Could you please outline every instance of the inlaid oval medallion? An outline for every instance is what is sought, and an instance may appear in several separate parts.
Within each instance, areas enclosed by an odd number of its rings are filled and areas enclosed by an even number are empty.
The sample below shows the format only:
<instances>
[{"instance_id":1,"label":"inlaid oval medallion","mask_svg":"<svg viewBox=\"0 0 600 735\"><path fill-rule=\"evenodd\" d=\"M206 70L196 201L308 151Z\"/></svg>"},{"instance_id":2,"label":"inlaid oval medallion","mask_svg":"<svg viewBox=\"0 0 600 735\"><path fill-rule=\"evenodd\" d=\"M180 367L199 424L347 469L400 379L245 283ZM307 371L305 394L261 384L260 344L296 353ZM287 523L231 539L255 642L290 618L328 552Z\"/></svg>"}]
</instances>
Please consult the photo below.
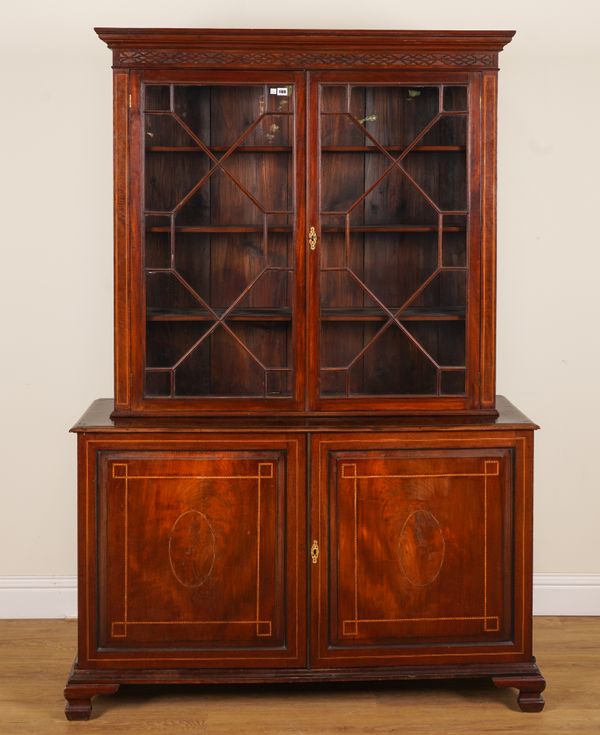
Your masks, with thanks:
<instances>
[{"instance_id":1,"label":"inlaid oval medallion","mask_svg":"<svg viewBox=\"0 0 600 735\"><path fill-rule=\"evenodd\" d=\"M417 586L426 586L432 583L438 576L444 561L445 549L445 540L439 523L433 514L426 510L417 510L410 514L403 525L400 535L398 546L398 551L401 567L408 581Z\"/></svg>"},{"instance_id":2,"label":"inlaid oval medallion","mask_svg":"<svg viewBox=\"0 0 600 735\"><path fill-rule=\"evenodd\" d=\"M187 587L192 588L201 586L211 574L214 566L216 552L215 545L215 536L212 526L204 514L195 510L185 512L178 517L171 530L169 538L169 560L172 571L178 582Z\"/></svg>"}]
</instances>

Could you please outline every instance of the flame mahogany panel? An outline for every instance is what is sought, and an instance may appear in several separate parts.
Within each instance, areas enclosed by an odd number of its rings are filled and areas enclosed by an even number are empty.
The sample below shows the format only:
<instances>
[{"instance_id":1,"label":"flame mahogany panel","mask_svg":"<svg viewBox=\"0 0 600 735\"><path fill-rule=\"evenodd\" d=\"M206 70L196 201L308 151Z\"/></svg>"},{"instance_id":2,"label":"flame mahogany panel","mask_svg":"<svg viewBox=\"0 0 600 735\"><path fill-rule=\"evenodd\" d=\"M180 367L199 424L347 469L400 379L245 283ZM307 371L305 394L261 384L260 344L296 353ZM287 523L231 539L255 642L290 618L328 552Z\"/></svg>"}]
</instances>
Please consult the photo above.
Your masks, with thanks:
<instances>
[{"instance_id":1,"label":"flame mahogany panel","mask_svg":"<svg viewBox=\"0 0 600 735\"><path fill-rule=\"evenodd\" d=\"M81 449L88 471L81 477L82 533L83 596L85 601L80 620L80 664L103 668L117 661L132 666L299 666L305 661L304 574L304 438L278 436L266 440L250 435L202 440L181 436L145 439L139 436L81 437Z\"/></svg>"},{"instance_id":2,"label":"flame mahogany panel","mask_svg":"<svg viewBox=\"0 0 600 735\"><path fill-rule=\"evenodd\" d=\"M473 433L459 438L432 433L419 436L382 434L375 436L329 435L313 439L313 536L319 539L320 557L312 575L314 634L311 657L315 665L330 667L373 665L386 666L420 662L517 661L531 655L528 634L530 611L529 527L531 510L530 462L531 448L529 435Z\"/></svg>"}]
</instances>

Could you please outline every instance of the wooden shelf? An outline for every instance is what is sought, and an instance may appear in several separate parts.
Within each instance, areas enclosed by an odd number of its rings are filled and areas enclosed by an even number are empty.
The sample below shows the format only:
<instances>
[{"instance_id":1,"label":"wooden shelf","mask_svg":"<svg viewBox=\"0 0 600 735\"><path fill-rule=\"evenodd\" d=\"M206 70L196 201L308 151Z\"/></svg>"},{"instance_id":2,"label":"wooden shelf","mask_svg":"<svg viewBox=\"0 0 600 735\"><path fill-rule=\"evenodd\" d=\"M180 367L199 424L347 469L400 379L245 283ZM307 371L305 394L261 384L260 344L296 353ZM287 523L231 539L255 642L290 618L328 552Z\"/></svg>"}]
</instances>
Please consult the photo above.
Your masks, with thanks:
<instances>
[{"instance_id":1,"label":"wooden shelf","mask_svg":"<svg viewBox=\"0 0 600 735\"><path fill-rule=\"evenodd\" d=\"M373 234L382 233L434 233L438 231L437 225L357 225L349 227L350 233L369 233ZM202 226L184 225L175 227L175 232L202 233L230 233L234 234L251 233L263 233L263 227L259 225L210 225ZM268 233L291 233L293 229L292 225L275 225L267 227ZM325 225L321 228L323 233L345 233L345 227L341 226L337 227ZM146 230L152 233L170 233L170 226L154 226ZM466 228L458 226L443 226L443 232L448 233L465 232Z\"/></svg>"},{"instance_id":2,"label":"wooden shelf","mask_svg":"<svg viewBox=\"0 0 600 735\"><path fill-rule=\"evenodd\" d=\"M356 225L349 228L351 233L429 233L438 231L437 225ZM345 232L345 227L341 226L337 227L324 225L321 232ZM466 228L458 226L447 226L443 228L443 232L449 233L456 232L465 232Z\"/></svg>"},{"instance_id":3,"label":"wooden shelf","mask_svg":"<svg viewBox=\"0 0 600 735\"><path fill-rule=\"evenodd\" d=\"M373 145L352 146L336 145L321 146L321 152L342 153L381 153L381 149ZM293 146L248 146L237 146L233 152L248 153L289 153L293 151ZM149 152L190 153L201 153L206 155L206 151L198 146L147 146L145 150ZM410 152L461 152L466 150L466 146L450 145L420 145L412 148ZM388 153L401 153L406 150L406 146L382 146ZM229 148L225 146L207 146L211 152L220 153L228 152Z\"/></svg>"},{"instance_id":4,"label":"wooden shelf","mask_svg":"<svg viewBox=\"0 0 600 735\"><path fill-rule=\"evenodd\" d=\"M343 153L381 153L381 149L374 145L366 146L344 146L329 145L320 147L322 152ZM465 146L449 145L417 145L411 149L411 151L422 152L459 152L467 150ZM407 146L382 146L388 153L401 153L406 150Z\"/></svg>"},{"instance_id":5,"label":"wooden shelf","mask_svg":"<svg viewBox=\"0 0 600 735\"><path fill-rule=\"evenodd\" d=\"M290 322L292 318L291 308L275 308L271 309L261 308L252 309L235 309L230 315L226 317L225 321L263 322ZM188 322L193 321L212 322L216 320L208 310L174 309L167 310L159 309L147 309L146 321L157 322ZM224 309L214 309L215 313L219 315L223 313Z\"/></svg>"},{"instance_id":6,"label":"wooden shelf","mask_svg":"<svg viewBox=\"0 0 600 735\"><path fill-rule=\"evenodd\" d=\"M216 234L220 233L224 234L263 233L263 227L259 225L229 225L185 226L175 226L175 232L192 233L211 233ZM279 226L271 226L267 228L269 233L291 233L294 228L290 225L281 225ZM170 227L166 226L149 227L147 231L154 233L170 233Z\"/></svg>"},{"instance_id":7,"label":"wooden shelf","mask_svg":"<svg viewBox=\"0 0 600 735\"><path fill-rule=\"evenodd\" d=\"M321 321L357 321L381 322L385 321L390 317L380 309L367 307L357 307L355 308L329 308L321 309ZM460 321L465 319L465 309L460 307L414 307L405 310L399 317L402 321ZM180 322L199 321L212 322L216 319L206 310L174 309L169 310L149 309L147 313L147 321L168 321ZM291 309L260 309L237 309L227 317L225 321L290 321L292 317ZM390 311L396 313L397 307L390 307ZM214 309L217 314L223 311Z\"/></svg>"},{"instance_id":8,"label":"wooden shelf","mask_svg":"<svg viewBox=\"0 0 600 735\"><path fill-rule=\"evenodd\" d=\"M321 321L374 322L386 322L389 318L388 314L377 308L367 307L358 307L354 308L321 308ZM461 307L413 307L407 309L398 316L401 321L460 321L465 319L465 309ZM395 313L398 307L389 307L391 312Z\"/></svg>"},{"instance_id":9,"label":"wooden shelf","mask_svg":"<svg viewBox=\"0 0 600 735\"><path fill-rule=\"evenodd\" d=\"M250 153L288 153L293 151L292 146L249 146L239 146L235 148L233 152ZM149 152L188 153L198 153L206 155L206 151L198 146L147 146L145 150ZM224 146L207 146L211 152L218 153L223 153L228 151L230 147Z\"/></svg>"}]
</instances>

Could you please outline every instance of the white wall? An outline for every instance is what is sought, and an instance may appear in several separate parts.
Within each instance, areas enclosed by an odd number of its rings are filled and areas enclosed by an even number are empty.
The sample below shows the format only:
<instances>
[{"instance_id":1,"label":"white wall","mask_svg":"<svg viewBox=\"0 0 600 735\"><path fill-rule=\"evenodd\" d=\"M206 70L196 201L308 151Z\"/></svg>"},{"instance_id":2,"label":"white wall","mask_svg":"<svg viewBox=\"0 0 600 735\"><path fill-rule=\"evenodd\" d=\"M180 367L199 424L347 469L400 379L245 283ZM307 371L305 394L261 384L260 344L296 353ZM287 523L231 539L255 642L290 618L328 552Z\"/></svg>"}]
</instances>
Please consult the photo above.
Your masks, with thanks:
<instances>
[{"instance_id":1,"label":"white wall","mask_svg":"<svg viewBox=\"0 0 600 735\"><path fill-rule=\"evenodd\" d=\"M543 426L537 437L536 478L535 567L538 573L600 575L600 488L595 464L598 438L600 338L598 333L600 245L597 222L600 199L600 7L594 0L548 1L507 0L492 5L466 0L409 4L377 0L305 0L301 3L221 0L215 4L186 0L106 0L102 2L22 0L0 8L0 144L1 148L0 375L1 440L0 579L13 575L27 588L29 577L70 576L75 573L75 440L66 431L95 397L112 395L112 267L111 90L110 53L93 33L92 26L150 26L491 29L517 28L517 36L501 55L499 145L498 389Z\"/></svg>"}]
</instances>

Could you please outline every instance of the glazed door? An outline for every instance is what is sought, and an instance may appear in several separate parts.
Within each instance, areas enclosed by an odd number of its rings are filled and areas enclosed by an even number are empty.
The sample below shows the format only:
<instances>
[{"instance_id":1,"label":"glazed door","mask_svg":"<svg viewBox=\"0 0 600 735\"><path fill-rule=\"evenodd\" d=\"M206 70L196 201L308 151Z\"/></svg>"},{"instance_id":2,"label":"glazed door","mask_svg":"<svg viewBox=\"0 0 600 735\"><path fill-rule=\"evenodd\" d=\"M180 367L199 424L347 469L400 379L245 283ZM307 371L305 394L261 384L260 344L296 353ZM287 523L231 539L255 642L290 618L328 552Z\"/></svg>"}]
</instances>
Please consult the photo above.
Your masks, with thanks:
<instances>
[{"instance_id":1,"label":"glazed door","mask_svg":"<svg viewBox=\"0 0 600 735\"><path fill-rule=\"evenodd\" d=\"M339 435L314 441L315 460L313 511L310 537L318 554L312 566L313 666L381 666L514 661L525 657L523 629L530 601L523 581L531 571L525 568L526 504L528 468L521 439L464 437L463 441L436 436L412 438L388 436L350 438Z\"/></svg>"},{"instance_id":2,"label":"glazed door","mask_svg":"<svg viewBox=\"0 0 600 735\"><path fill-rule=\"evenodd\" d=\"M131 338L134 408L175 412L296 409L304 400L304 354L304 83L302 75L292 73L224 72L186 73L149 73L134 78L131 116L132 230L135 234L131 255L134 324L141 330Z\"/></svg>"},{"instance_id":3,"label":"glazed door","mask_svg":"<svg viewBox=\"0 0 600 735\"><path fill-rule=\"evenodd\" d=\"M279 667L302 665L305 659L304 630L304 487L299 462L303 456L302 439L247 440L237 436L224 441L159 441L154 448L144 449L143 443L110 441L110 446L90 446L90 463L88 514L97 506L97 523L89 522L97 535L98 563L87 568L89 600L97 592L97 606L89 606L88 638L80 650L90 650L89 660L100 666L110 666L111 660L128 661L130 666ZM94 459L97 463L97 496L93 495Z\"/></svg>"},{"instance_id":4,"label":"glazed door","mask_svg":"<svg viewBox=\"0 0 600 735\"><path fill-rule=\"evenodd\" d=\"M311 350L310 396L314 407L327 410L462 409L477 405L479 237L478 125L469 123L479 113L479 76L462 74L358 73L329 72L311 75L309 94L309 212L307 226L315 231L309 255Z\"/></svg>"}]
</instances>

